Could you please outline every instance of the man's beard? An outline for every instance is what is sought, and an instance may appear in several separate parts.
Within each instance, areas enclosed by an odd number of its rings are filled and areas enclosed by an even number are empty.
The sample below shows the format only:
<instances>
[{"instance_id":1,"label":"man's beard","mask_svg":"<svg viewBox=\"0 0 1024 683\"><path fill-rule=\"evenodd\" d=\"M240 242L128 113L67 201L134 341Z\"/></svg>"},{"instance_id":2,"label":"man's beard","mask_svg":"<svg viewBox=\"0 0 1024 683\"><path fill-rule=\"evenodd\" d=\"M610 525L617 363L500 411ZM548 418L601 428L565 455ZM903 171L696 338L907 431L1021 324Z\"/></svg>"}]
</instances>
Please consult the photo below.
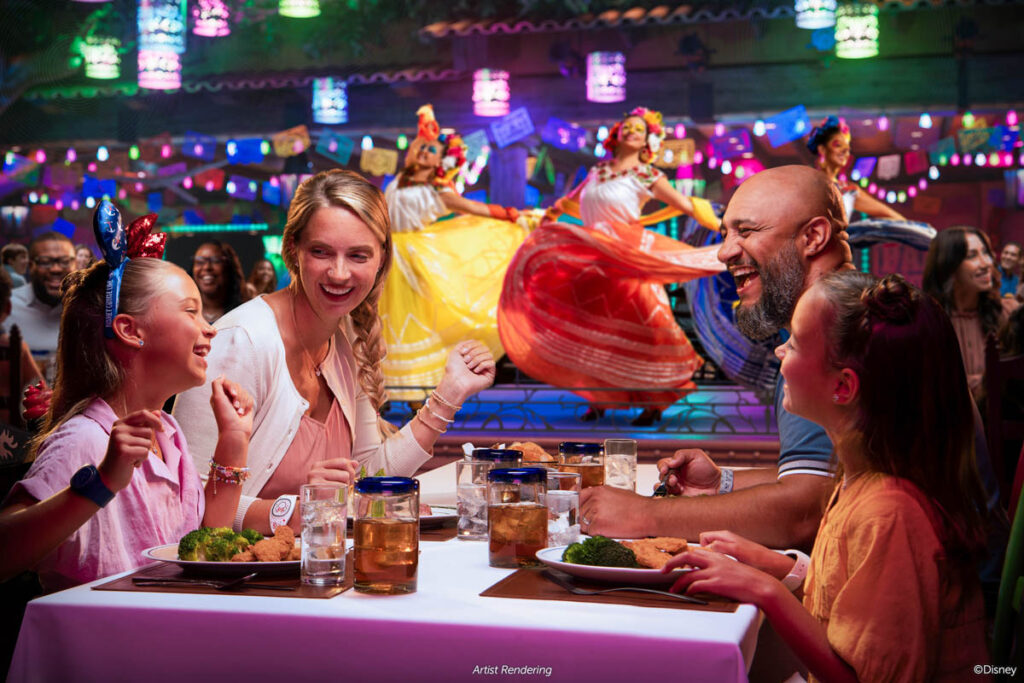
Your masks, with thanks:
<instances>
[{"instance_id":1,"label":"man's beard","mask_svg":"<svg viewBox=\"0 0 1024 683\"><path fill-rule=\"evenodd\" d=\"M740 305L735 312L737 326L744 335L754 340L761 340L770 337L789 324L797 302L802 293L807 270L798 253L794 244L790 242L785 245L771 261L767 262L763 268L758 268L762 289L761 295L758 301L748 306Z\"/></svg>"},{"instance_id":2,"label":"man's beard","mask_svg":"<svg viewBox=\"0 0 1024 683\"><path fill-rule=\"evenodd\" d=\"M54 307L61 303L61 299L59 296L55 297L49 293L45 285L33 278L32 285L36 299L51 307Z\"/></svg>"}]
</instances>

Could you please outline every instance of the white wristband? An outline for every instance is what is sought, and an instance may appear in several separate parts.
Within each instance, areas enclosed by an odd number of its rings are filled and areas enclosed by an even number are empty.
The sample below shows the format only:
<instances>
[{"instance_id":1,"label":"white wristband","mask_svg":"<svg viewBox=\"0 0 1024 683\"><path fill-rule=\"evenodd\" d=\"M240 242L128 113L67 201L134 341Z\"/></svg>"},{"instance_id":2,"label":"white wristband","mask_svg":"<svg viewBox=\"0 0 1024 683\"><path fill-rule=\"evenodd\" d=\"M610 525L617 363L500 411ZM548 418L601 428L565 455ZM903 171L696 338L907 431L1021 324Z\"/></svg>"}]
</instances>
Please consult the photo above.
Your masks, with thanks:
<instances>
[{"instance_id":1,"label":"white wristband","mask_svg":"<svg viewBox=\"0 0 1024 683\"><path fill-rule=\"evenodd\" d=\"M792 557L795 561L794 565L787 576L782 581L783 585L792 592L799 588L802 584L809 568L810 558L804 553L798 550L793 549L789 549L782 552L787 556Z\"/></svg>"},{"instance_id":2,"label":"white wristband","mask_svg":"<svg viewBox=\"0 0 1024 683\"><path fill-rule=\"evenodd\" d=\"M274 533L277 528L288 524L296 506L297 499L297 495L281 495L275 501L270 510L269 519L271 533Z\"/></svg>"},{"instance_id":3,"label":"white wristband","mask_svg":"<svg viewBox=\"0 0 1024 683\"><path fill-rule=\"evenodd\" d=\"M734 481L734 471L730 468L721 468L720 485L719 484L718 494L730 493L733 489Z\"/></svg>"}]
</instances>

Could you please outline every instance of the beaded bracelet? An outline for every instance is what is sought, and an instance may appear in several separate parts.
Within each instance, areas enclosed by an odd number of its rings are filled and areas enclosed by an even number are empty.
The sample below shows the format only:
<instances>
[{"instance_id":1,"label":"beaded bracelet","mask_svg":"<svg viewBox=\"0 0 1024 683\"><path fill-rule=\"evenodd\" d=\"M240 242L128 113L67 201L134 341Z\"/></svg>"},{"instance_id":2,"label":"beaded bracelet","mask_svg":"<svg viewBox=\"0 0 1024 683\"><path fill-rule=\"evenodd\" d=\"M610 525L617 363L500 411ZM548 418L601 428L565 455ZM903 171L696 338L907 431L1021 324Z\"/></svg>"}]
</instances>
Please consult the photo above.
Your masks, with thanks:
<instances>
[{"instance_id":1,"label":"beaded bracelet","mask_svg":"<svg viewBox=\"0 0 1024 683\"><path fill-rule=\"evenodd\" d=\"M430 405L429 399L425 402L424 406L430 413L432 415L440 420L446 424L451 424L455 421L452 419L446 418L434 411Z\"/></svg>"},{"instance_id":2,"label":"beaded bracelet","mask_svg":"<svg viewBox=\"0 0 1024 683\"><path fill-rule=\"evenodd\" d=\"M453 409L453 410L457 411L461 409L461 405L457 405L447 400L438 393L436 389L431 393L431 398L436 398L437 401L443 405Z\"/></svg>"},{"instance_id":3,"label":"beaded bracelet","mask_svg":"<svg viewBox=\"0 0 1024 683\"><path fill-rule=\"evenodd\" d=\"M250 472L249 467L233 467L223 466L211 459L210 464L209 478L213 481L213 493L216 494L216 485L218 481L227 484L239 485L249 478Z\"/></svg>"},{"instance_id":4,"label":"beaded bracelet","mask_svg":"<svg viewBox=\"0 0 1024 683\"><path fill-rule=\"evenodd\" d=\"M426 420L424 418L423 413L424 408L422 408L418 411L416 416L420 421L423 425L439 434L444 434L447 430L447 424L444 428L440 428L436 426L431 424Z\"/></svg>"}]
</instances>

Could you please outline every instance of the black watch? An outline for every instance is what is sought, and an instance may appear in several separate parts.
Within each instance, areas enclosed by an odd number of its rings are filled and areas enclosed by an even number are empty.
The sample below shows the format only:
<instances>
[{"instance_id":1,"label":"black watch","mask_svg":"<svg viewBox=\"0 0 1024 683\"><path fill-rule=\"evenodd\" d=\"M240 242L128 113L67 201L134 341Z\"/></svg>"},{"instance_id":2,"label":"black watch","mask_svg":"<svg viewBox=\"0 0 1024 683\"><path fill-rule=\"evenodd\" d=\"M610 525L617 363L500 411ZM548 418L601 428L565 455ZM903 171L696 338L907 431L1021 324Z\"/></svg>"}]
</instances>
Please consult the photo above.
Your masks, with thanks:
<instances>
[{"instance_id":1,"label":"black watch","mask_svg":"<svg viewBox=\"0 0 1024 683\"><path fill-rule=\"evenodd\" d=\"M71 490L89 499L102 508L114 498L114 494L103 482L96 467L92 465L85 465L73 475L70 484Z\"/></svg>"}]
</instances>

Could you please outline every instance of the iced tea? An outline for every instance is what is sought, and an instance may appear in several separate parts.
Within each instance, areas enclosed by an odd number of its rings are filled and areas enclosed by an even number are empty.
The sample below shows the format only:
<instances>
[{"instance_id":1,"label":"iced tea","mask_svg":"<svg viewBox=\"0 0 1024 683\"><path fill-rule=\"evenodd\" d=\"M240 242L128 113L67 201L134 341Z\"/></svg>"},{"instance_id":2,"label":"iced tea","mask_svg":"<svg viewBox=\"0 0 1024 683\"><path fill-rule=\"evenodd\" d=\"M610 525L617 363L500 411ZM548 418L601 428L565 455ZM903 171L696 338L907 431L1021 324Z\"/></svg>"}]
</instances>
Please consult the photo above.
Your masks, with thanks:
<instances>
[{"instance_id":1,"label":"iced tea","mask_svg":"<svg viewBox=\"0 0 1024 683\"><path fill-rule=\"evenodd\" d=\"M566 472L574 472L581 475L581 488L600 486L604 484L605 476L605 470L603 462L596 462L590 463L566 462L558 465L558 470Z\"/></svg>"},{"instance_id":2,"label":"iced tea","mask_svg":"<svg viewBox=\"0 0 1024 683\"><path fill-rule=\"evenodd\" d=\"M489 563L493 567L511 568L539 565L536 553L547 546L547 536L548 514L546 506L537 503L490 504L488 511Z\"/></svg>"},{"instance_id":3,"label":"iced tea","mask_svg":"<svg viewBox=\"0 0 1024 683\"><path fill-rule=\"evenodd\" d=\"M392 594L415 592L418 561L418 522L393 519L357 519L354 524L354 588L363 592Z\"/></svg>"}]
</instances>

